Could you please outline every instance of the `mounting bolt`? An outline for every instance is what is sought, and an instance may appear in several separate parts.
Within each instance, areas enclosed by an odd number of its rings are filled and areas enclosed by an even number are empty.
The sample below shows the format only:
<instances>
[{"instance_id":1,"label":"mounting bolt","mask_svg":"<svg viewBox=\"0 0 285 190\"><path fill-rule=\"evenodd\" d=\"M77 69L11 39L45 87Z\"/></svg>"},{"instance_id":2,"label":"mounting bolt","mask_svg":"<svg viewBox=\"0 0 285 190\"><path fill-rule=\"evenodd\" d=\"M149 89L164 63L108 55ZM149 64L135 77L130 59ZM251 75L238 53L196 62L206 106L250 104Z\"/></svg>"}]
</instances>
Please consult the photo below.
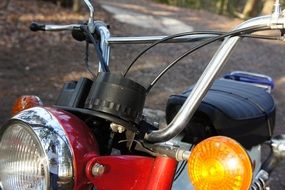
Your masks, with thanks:
<instances>
[{"instance_id":1,"label":"mounting bolt","mask_svg":"<svg viewBox=\"0 0 285 190\"><path fill-rule=\"evenodd\" d=\"M103 175L105 171L105 167L102 165L98 163L95 163L93 167L92 168L92 174L95 178L96 177Z\"/></svg>"},{"instance_id":2,"label":"mounting bolt","mask_svg":"<svg viewBox=\"0 0 285 190\"><path fill-rule=\"evenodd\" d=\"M123 133L125 131L125 127L124 127L121 125L115 123L111 123L110 126L113 132L119 133Z\"/></svg>"}]
</instances>

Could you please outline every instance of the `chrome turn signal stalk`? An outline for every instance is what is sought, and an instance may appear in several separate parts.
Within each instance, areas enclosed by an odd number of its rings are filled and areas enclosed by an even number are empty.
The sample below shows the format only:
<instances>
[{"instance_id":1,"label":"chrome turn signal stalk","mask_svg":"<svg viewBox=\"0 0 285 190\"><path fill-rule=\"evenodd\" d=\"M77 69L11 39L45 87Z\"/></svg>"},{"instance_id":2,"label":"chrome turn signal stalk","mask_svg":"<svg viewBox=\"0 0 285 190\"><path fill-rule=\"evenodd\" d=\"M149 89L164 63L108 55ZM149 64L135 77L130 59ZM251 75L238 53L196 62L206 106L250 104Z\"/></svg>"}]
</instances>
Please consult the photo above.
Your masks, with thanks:
<instances>
[{"instance_id":1,"label":"chrome turn signal stalk","mask_svg":"<svg viewBox=\"0 0 285 190\"><path fill-rule=\"evenodd\" d=\"M255 178L252 184L251 189L252 190L261 190L266 189L266 183L269 179L269 176L271 172L275 169L280 162L281 161L285 159L285 135L279 135L275 137L268 143L271 149L271 151L268 157L263 164L262 163L261 169Z\"/></svg>"},{"instance_id":2,"label":"chrome turn signal stalk","mask_svg":"<svg viewBox=\"0 0 285 190\"><path fill-rule=\"evenodd\" d=\"M278 135L271 140L269 144L271 149L271 152L266 161L263 163L262 168L262 169L266 171L270 174L273 169L279 164L279 162L285 159L285 135Z\"/></svg>"},{"instance_id":3,"label":"chrome turn signal stalk","mask_svg":"<svg viewBox=\"0 0 285 190\"><path fill-rule=\"evenodd\" d=\"M276 157L278 159L285 159L285 135L279 135L277 136L271 140L271 148L273 152L275 158Z\"/></svg>"},{"instance_id":4,"label":"chrome turn signal stalk","mask_svg":"<svg viewBox=\"0 0 285 190\"><path fill-rule=\"evenodd\" d=\"M270 174L273 169L279 164L279 162L285 159L285 135L278 135L271 140L269 144L271 149L271 152L266 161L263 163L262 168L264 170Z\"/></svg>"}]
</instances>

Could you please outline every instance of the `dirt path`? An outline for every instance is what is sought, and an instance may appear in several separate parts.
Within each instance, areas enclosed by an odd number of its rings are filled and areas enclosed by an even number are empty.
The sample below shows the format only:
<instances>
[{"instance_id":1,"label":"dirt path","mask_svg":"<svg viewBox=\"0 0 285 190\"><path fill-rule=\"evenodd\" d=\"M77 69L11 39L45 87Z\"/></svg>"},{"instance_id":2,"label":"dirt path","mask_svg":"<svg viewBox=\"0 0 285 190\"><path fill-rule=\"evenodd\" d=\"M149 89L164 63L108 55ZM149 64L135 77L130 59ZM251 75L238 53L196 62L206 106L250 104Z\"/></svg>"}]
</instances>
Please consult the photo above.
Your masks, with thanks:
<instances>
[{"instance_id":1,"label":"dirt path","mask_svg":"<svg viewBox=\"0 0 285 190\"><path fill-rule=\"evenodd\" d=\"M30 33L26 27L33 21L52 23L76 23L87 18L87 13L76 14L53 5L48 5L44 2L36 0L23 1L19 0L13 0L7 11L0 10L0 119L1 123L8 118L13 101L21 94L35 94L41 97L45 103L50 105L54 103L64 81L77 79L81 76L90 76L84 67L83 61L84 43L74 42L68 33ZM153 3L148 0L99 0L102 5L125 10L142 15L145 20L152 19L151 27L138 22L134 25L120 22L114 19L111 14L104 11L96 4L97 18L105 20L111 27L112 34L116 36L138 35L149 35L167 33L172 29L166 31L160 27L171 27L170 21L180 22L194 30L228 30L241 21L237 19L231 19L202 11L177 8ZM251 72L258 72L272 76L276 82L276 88L273 93L278 105L276 133L285 133L284 127L285 103L284 99L285 91L284 43L244 39L239 45L229 60L229 64L224 69L223 73L235 70L243 70ZM170 94L178 93L197 80L203 70L219 44L219 43L204 48L185 59L171 70L154 88L147 100L147 107L164 110L167 98ZM174 45L167 44L160 46L142 58L128 75L146 86L154 78L156 74L172 60L189 48L192 44ZM125 46L112 46L111 67L112 71L123 72L127 65L144 46L123 45ZM285 189L283 177L285 169L284 165L277 169L271 182L274 190ZM161 25L164 21L160 18L168 18L166 24ZM156 19L161 20L160 25L156 25Z\"/></svg>"}]
</instances>

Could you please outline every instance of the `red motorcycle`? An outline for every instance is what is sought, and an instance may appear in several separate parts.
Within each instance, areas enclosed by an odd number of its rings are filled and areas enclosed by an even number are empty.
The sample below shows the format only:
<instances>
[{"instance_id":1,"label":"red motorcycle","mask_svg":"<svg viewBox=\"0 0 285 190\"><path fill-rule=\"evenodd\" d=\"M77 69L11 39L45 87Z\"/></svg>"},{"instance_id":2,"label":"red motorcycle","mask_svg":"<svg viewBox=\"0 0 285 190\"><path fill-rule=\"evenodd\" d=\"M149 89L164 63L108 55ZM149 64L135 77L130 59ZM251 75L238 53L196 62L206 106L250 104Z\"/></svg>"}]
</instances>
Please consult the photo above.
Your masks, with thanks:
<instances>
[{"instance_id":1,"label":"red motorcycle","mask_svg":"<svg viewBox=\"0 0 285 190\"><path fill-rule=\"evenodd\" d=\"M84 0L90 11L89 21L83 24L59 25L48 25L33 23L30 27L32 31L71 31L74 39L86 42L86 62L88 66L88 53L90 44L94 47L99 61L99 71L93 79L83 78L77 81L71 81L65 84L54 107L45 107L37 96L23 96L18 99L13 109L14 116L0 128L0 190L25 189L54 190L58 189L71 190L87 189L91 190L125 190L208 189L247 189L260 190L268 188L267 182L272 171L285 156L285 134L272 138L275 121L275 113L276 105L270 92L273 87L273 82L269 76L244 72L233 72L215 80L237 42L242 38L284 39L280 36L253 35L254 32L268 30L279 30L283 36L285 29L285 17L277 0L273 15L254 18L246 21L229 32L217 32L207 31L187 32L168 36L112 37L109 32L108 27L104 22L94 20L94 8L88 0ZM218 40L224 41L195 85L190 87L180 94L170 96L167 103L165 125L150 121L149 116L144 109L145 99L156 82L174 65L182 59L200 48ZM126 77L128 71L140 56L158 44L169 42L177 43L201 41L166 67L149 86L145 87ZM123 75L111 73L108 66L109 60L110 44L151 43L149 47L143 50L131 64ZM270 146L271 152L265 161L261 162L261 146L264 142Z\"/></svg>"}]
</instances>

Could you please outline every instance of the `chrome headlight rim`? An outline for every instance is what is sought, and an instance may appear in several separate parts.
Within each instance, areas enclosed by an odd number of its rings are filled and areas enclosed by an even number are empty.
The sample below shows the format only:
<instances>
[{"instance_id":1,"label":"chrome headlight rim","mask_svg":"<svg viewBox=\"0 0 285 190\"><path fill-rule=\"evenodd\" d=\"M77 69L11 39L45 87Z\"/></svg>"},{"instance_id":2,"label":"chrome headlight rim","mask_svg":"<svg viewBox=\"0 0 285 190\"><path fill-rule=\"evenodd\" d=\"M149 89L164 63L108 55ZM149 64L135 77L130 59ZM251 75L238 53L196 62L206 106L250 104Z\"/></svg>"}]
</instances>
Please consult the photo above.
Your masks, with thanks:
<instances>
[{"instance_id":1,"label":"chrome headlight rim","mask_svg":"<svg viewBox=\"0 0 285 190\"><path fill-rule=\"evenodd\" d=\"M72 189L74 185L74 168L73 164L74 158L71 146L68 140L64 130L61 125L54 116L45 109L40 107L36 107L22 111L7 122L4 126L0 128L0 143L1 145L2 138L7 129L13 125L18 124L26 130L33 134L45 156L45 160L47 161L48 165L46 166L47 174L47 189L50 189L51 187L55 187L60 190L63 189ZM50 154L52 149L54 149L53 156ZM55 176L57 177L52 179L51 176ZM57 162L55 162L55 158L57 158ZM53 164L53 166L50 165Z\"/></svg>"}]
</instances>

